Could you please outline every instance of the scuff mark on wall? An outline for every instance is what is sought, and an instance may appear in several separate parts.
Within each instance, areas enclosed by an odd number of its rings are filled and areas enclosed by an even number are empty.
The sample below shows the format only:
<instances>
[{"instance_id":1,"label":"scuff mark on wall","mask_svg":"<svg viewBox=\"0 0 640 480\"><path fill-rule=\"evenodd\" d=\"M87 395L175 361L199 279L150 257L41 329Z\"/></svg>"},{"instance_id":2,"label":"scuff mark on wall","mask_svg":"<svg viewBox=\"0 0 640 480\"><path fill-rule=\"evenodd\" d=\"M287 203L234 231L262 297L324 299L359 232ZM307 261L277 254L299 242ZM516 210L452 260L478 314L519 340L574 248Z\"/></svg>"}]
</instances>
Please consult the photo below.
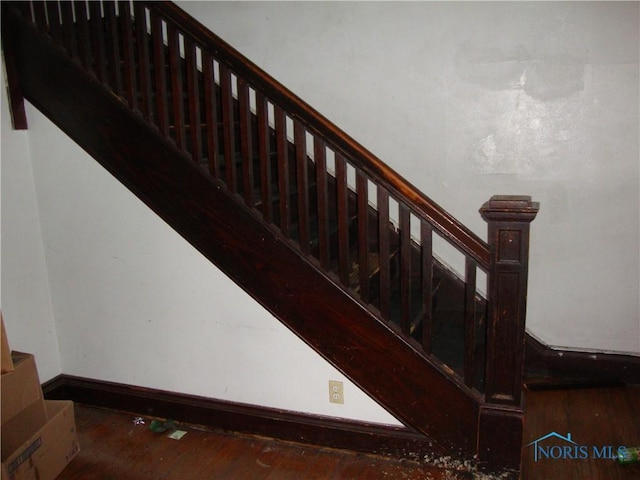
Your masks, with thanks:
<instances>
[{"instance_id":1,"label":"scuff mark on wall","mask_svg":"<svg viewBox=\"0 0 640 480\"><path fill-rule=\"evenodd\" d=\"M517 45L511 49L497 48L474 45L467 41L461 44L455 56L456 73L462 81L474 84L493 91L521 89L534 99L542 101L551 101L570 96L583 90L586 60L569 54L555 53L533 57L525 45Z\"/></svg>"}]
</instances>

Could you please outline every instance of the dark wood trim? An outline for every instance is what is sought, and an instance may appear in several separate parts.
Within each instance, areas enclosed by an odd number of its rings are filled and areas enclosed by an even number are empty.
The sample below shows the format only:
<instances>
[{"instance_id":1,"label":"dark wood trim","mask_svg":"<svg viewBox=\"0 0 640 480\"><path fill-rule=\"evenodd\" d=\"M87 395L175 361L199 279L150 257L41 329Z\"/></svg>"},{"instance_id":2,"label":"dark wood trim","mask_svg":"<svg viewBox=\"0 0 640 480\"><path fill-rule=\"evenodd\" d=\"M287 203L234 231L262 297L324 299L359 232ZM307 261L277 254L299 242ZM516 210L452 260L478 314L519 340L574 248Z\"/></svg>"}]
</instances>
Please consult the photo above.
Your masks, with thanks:
<instances>
[{"instance_id":1,"label":"dark wood trim","mask_svg":"<svg viewBox=\"0 0 640 480\"><path fill-rule=\"evenodd\" d=\"M599 352L585 352L550 348L527 333L525 340L525 385L530 389L569 388L574 387L626 385L640 385L640 356Z\"/></svg>"},{"instance_id":2,"label":"dark wood trim","mask_svg":"<svg viewBox=\"0 0 640 480\"><path fill-rule=\"evenodd\" d=\"M26 130L28 127L23 95L22 90L17 73L14 40L11 35L4 34L7 30L5 23L8 16L9 1L2 2L2 19L1 23L2 39L2 51L4 59L8 98L7 97L13 129L18 130ZM11 8L19 8L25 11L25 2L15 2Z\"/></svg>"},{"instance_id":3,"label":"dark wood trim","mask_svg":"<svg viewBox=\"0 0 640 480\"><path fill-rule=\"evenodd\" d=\"M298 250L276 229L261 222L259 214L242 203L218 181L212 178L163 137L97 82L21 18L12 16L9 23L17 48L17 70L26 98L230 278L323 357L402 422L431 439L434 452L466 459L476 455L479 411L483 397L450 374L434 359L426 356L366 308Z\"/></svg>"},{"instance_id":4,"label":"dark wood trim","mask_svg":"<svg viewBox=\"0 0 640 480\"><path fill-rule=\"evenodd\" d=\"M383 425L251 405L122 384L78 377L63 374L45 383L43 389L44 397L51 400L71 400L80 404L129 412L136 415L169 419L216 430L262 436L299 443L402 458L421 458L432 449L428 438L405 427Z\"/></svg>"}]
</instances>

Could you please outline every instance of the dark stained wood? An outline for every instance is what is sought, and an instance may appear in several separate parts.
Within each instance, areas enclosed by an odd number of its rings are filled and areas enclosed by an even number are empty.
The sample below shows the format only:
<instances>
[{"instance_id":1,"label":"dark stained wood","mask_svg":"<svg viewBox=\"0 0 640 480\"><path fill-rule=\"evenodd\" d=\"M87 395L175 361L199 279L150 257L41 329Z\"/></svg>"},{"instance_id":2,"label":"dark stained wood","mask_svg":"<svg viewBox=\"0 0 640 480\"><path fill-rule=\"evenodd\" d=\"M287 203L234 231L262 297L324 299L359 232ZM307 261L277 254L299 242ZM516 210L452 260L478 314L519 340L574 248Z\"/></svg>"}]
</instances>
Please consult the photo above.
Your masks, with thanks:
<instances>
[{"instance_id":1,"label":"dark stained wood","mask_svg":"<svg viewBox=\"0 0 640 480\"><path fill-rule=\"evenodd\" d=\"M362 171L356 171L356 178L357 204L358 232L358 244L359 292L363 302L370 303L370 288L369 243L370 239L369 226L368 180Z\"/></svg>"},{"instance_id":2,"label":"dark stained wood","mask_svg":"<svg viewBox=\"0 0 640 480\"><path fill-rule=\"evenodd\" d=\"M156 104L154 122L162 134L168 137L169 133L169 117L168 96L166 72L166 64L164 46L163 24L162 17L156 12L152 10L150 13L152 32L154 70L154 77Z\"/></svg>"},{"instance_id":3,"label":"dark stained wood","mask_svg":"<svg viewBox=\"0 0 640 480\"><path fill-rule=\"evenodd\" d=\"M62 47L63 45L62 32L58 4L57 2L45 2L45 6L48 20L49 32L53 41L55 45Z\"/></svg>"},{"instance_id":4,"label":"dark stained wood","mask_svg":"<svg viewBox=\"0 0 640 480\"><path fill-rule=\"evenodd\" d=\"M473 386L475 377L475 368L476 364L475 360L476 330L476 287L477 265L473 259L466 257L465 270L465 284L464 327L465 334L464 343L464 376L465 384L469 386Z\"/></svg>"},{"instance_id":5,"label":"dark stained wood","mask_svg":"<svg viewBox=\"0 0 640 480\"><path fill-rule=\"evenodd\" d=\"M337 152L335 155L335 163L336 177L335 175L337 206L337 221L338 243L338 261L339 275L343 285L348 286L350 282L349 279L350 270L349 265L349 219L347 173L347 167L345 158Z\"/></svg>"},{"instance_id":6,"label":"dark stained wood","mask_svg":"<svg viewBox=\"0 0 640 480\"><path fill-rule=\"evenodd\" d=\"M423 301L422 324L422 334L421 343L423 348L426 353L431 353L433 340L433 255L432 251L433 239L431 226L428 222L420 221L421 251L421 273Z\"/></svg>"},{"instance_id":7,"label":"dark stained wood","mask_svg":"<svg viewBox=\"0 0 640 480\"><path fill-rule=\"evenodd\" d=\"M402 332L408 335L411 321L411 279L412 275L411 270L411 230L410 221L411 223L410 209L403 203L399 203L399 210L400 253L400 324Z\"/></svg>"},{"instance_id":8,"label":"dark stained wood","mask_svg":"<svg viewBox=\"0 0 640 480\"><path fill-rule=\"evenodd\" d=\"M218 136L217 102L215 93L214 64L214 59L209 53L202 51L203 73L203 86L205 102L206 128L206 139L208 163L209 172L213 178L220 178L220 168L218 154L219 137Z\"/></svg>"},{"instance_id":9,"label":"dark stained wood","mask_svg":"<svg viewBox=\"0 0 640 480\"><path fill-rule=\"evenodd\" d=\"M529 226L537 214L539 206L528 197L504 196L495 196L481 208L482 217L488 222L488 237L491 248L491 267L489 271L489 300L490 309L487 328L487 340L485 398L487 402L517 406L521 406L522 366L525 328L529 239Z\"/></svg>"},{"instance_id":10,"label":"dark stained wood","mask_svg":"<svg viewBox=\"0 0 640 480\"><path fill-rule=\"evenodd\" d=\"M137 82L140 95L140 109L145 119L149 121L153 120L151 91L152 87L150 65L151 67L151 60L147 32L150 31L150 25L147 25L147 11L144 5L138 2L133 2L135 17L135 27L138 38L143 34L145 40L137 41L138 68L137 71L139 76Z\"/></svg>"},{"instance_id":11,"label":"dark stained wood","mask_svg":"<svg viewBox=\"0 0 640 480\"><path fill-rule=\"evenodd\" d=\"M300 435L314 442L318 440L309 424L317 419L301 414L276 412L252 406L232 405L227 403L61 375L43 386L46 398L74 399L81 453L65 471L63 478L125 478L132 480L149 476L133 477L146 472L154 479L170 473L178 478L185 476L178 470L192 464L198 464L200 455L216 456L221 451L231 454L227 439L237 442L267 442L258 456L248 458L242 452L256 452L251 443L232 453L246 460L230 459L229 478L238 478L244 463L269 465L268 477L280 480L287 478L342 478L334 475L340 472L350 478L411 478L419 472L429 472L429 476L416 478L438 478L437 473L443 474L445 479L473 477L464 471L445 471L403 460L399 463L389 458L404 459L410 451L414 460L421 447L419 443L411 443L409 433L403 441L401 435L394 441L392 432L383 440L384 426L378 426L362 436L371 449L357 450L383 456L360 455L338 450L327 451L299 443L296 438L272 435L277 432L294 431L296 423L301 430ZM611 480L625 480L640 477L640 464L621 466L608 459L594 458L592 447L640 445L640 418L637 414L637 407L640 403L640 387L626 388L571 389L547 391L527 391L522 454L522 479ZM589 459L535 459L531 442L553 431L563 435L570 433L577 444L589 447ZM133 424L133 419L141 414L147 421L153 418L166 418L180 410L177 405L184 403L184 412L198 412L207 403L218 412L207 416L192 415L188 421L173 417L188 434L179 442L152 433L144 426ZM227 417L231 415L225 425L260 425L267 419L281 418L281 425L274 424L270 434L265 430L244 430L245 436L234 435L224 426L213 423L204 425L217 432L205 432L200 428L194 430L189 424ZM335 431L335 438L347 439L341 444L343 449L350 450L349 443L362 446L354 430L348 430L349 421L339 428L337 421L323 426L319 422L316 433ZM296 444L285 444L264 438L265 433L272 438L288 439ZM331 445L325 442L314 444L319 447ZM563 445L550 439L549 445ZM126 477L120 469L128 468ZM121 412L96 408L107 407ZM196 435L212 435L205 439ZM246 408L244 421L241 413ZM263 435L258 438L247 434ZM292 422L288 428L285 420Z\"/></svg>"},{"instance_id":12,"label":"dark stained wood","mask_svg":"<svg viewBox=\"0 0 640 480\"><path fill-rule=\"evenodd\" d=\"M198 80L197 51L197 47L189 36L185 34L184 39L185 62L187 85L187 99L189 123L190 144L191 146L190 152L194 162L201 164L203 160L201 117L200 107L201 103L200 86Z\"/></svg>"},{"instance_id":13,"label":"dark stained wood","mask_svg":"<svg viewBox=\"0 0 640 480\"><path fill-rule=\"evenodd\" d=\"M85 70L92 71L92 65L91 48L87 4L84 2L74 2L73 5L77 25L78 37L78 55L81 63Z\"/></svg>"},{"instance_id":14,"label":"dark stained wood","mask_svg":"<svg viewBox=\"0 0 640 480\"><path fill-rule=\"evenodd\" d=\"M240 135L240 153L242 164L242 174L243 196L247 205L252 206L254 202L253 193L253 145L251 129L250 93L248 84L242 79L238 78L237 88L238 92L239 113Z\"/></svg>"},{"instance_id":15,"label":"dark stained wood","mask_svg":"<svg viewBox=\"0 0 640 480\"><path fill-rule=\"evenodd\" d=\"M123 84L121 66L121 55L119 42L120 40L120 34L118 30L118 23L115 10L115 1L108 0L102 2L107 30L106 34L106 52L108 65L109 81L110 86L118 96L123 96ZM55 4L55 2L46 2L51 3Z\"/></svg>"},{"instance_id":16,"label":"dark stained wood","mask_svg":"<svg viewBox=\"0 0 640 480\"><path fill-rule=\"evenodd\" d=\"M388 426L282 410L194 396L65 375L61 375L43 385L43 391L47 399L69 399L85 405L121 410L157 417L171 418L176 421L200 425L225 431L264 436L282 440L323 447L347 449L353 451L403 458L408 455L414 457L430 453L429 439L405 427Z\"/></svg>"},{"instance_id":17,"label":"dark stained wood","mask_svg":"<svg viewBox=\"0 0 640 480\"><path fill-rule=\"evenodd\" d=\"M480 470L492 474L508 470L514 472L513 477L517 478L517 473L521 466L521 450L523 434L523 413L521 409L513 407L509 408L502 406L493 406L485 403L480 409L478 433L477 458Z\"/></svg>"},{"instance_id":18,"label":"dark stained wood","mask_svg":"<svg viewBox=\"0 0 640 480\"><path fill-rule=\"evenodd\" d=\"M62 33L62 42L68 53L73 58L78 58L78 46L76 38L74 21L73 6L71 2L60 2L60 8L61 22L60 26Z\"/></svg>"},{"instance_id":19,"label":"dark stained wood","mask_svg":"<svg viewBox=\"0 0 640 480\"><path fill-rule=\"evenodd\" d=\"M391 320L391 298L399 291L400 308L399 321L403 337L383 323L377 311L365 312L346 291L335 286L326 272L320 272L297 252L284 249L282 236L266 225L243 225L255 219L253 208L253 143L248 81L261 87L266 75L242 75L254 68L244 63L243 57L225 58L225 45L214 48L219 71L226 186L231 195L219 190L223 186L180 163L185 159L141 123L124 130L126 112L118 110L106 100L85 92L94 115L105 114L96 122L96 132L83 132L78 126L79 119L87 115L87 106L66 110L65 93L57 96L53 87L44 87L30 75L57 72L51 61L38 66L23 58L16 70L26 70L32 101L182 234L326 358L345 369L362 388L374 393L378 400L419 431L433 437L436 449L456 448L466 457L478 448L479 458L491 468L507 465L517 469L518 425L522 417L519 402L521 349L524 327L528 241L528 223L533 219L531 201L523 208L521 199L494 197L482 210L489 223L491 255L485 245L427 199L334 127L324 132L324 120L274 84L256 91L256 103L262 102L262 167L268 164L270 132L264 107L266 97L284 98L283 103L274 102L278 189L279 225L283 236L290 238L292 217L296 217L302 254L310 252L309 199L306 142L307 129L314 137L320 132L337 141L329 144L335 156L336 178L328 175L324 161L324 143L316 142L316 178L326 186L318 188L320 263L328 263L331 238L327 231L328 203L336 205L338 270L343 285L350 286L351 210L367 213L357 222L359 239L368 237L365 227L370 212L365 201L360 206L347 184L347 162L356 172L358 194L363 194L368 177L378 184L379 313L384 320ZM463 250L467 258L466 332L465 381L470 386L475 378L475 269L479 266L490 270L490 305L486 400L494 405L482 405L484 400L406 339L412 319L411 302L413 268L410 232L412 214L429 227L426 251L431 249L431 229ZM173 16L164 23L156 11L169 12L164 3L150 4L154 45L158 126L165 135L170 131L179 150L185 150L190 139L193 155L200 164L200 102L194 44ZM132 73L133 43L128 3L119 3L119 14L126 17L126 25L116 19L114 2L104 2L107 32L105 64L115 93L128 95L135 107L135 77ZM308 300L307 289L312 288L318 299L340 297L339 301L308 315L309 304L300 305L295 298ZM203 75L207 105L214 105L213 58L206 55ZM422 261L424 304L431 311L432 264ZM212 134L207 140L210 170L219 178L216 156L216 138ZM368 269L368 240L359 249L361 284ZM115 136L135 131L147 139L139 147ZM399 204L399 231L390 223L389 197ZM432 325L426 309L423 342L430 351ZM257 238L271 243L263 251L246 245ZM207 118L208 135L218 128L212 112ZM380 387L380 372L394 372L390 382ZM233 196L241 187L246 206L244 211ZM185 105L188 109L191 138L186 138ZM338 333L346 335L338 345L326 343ZM353 352L373 348L353 364ZM62 33L62 41L73 56L75 48ZM297 112L310 113L310 124L303 122ZM453 405L459 410L453 420L446 412ZM36 49L26 34L24 50ZM61 18L69 20L69 5L64 5ZM167 51L171 76L167 80L165 61ZM183 73L187 80L187 104L184 98ZM53 24L52 36L59 45L57 27ZM57 4L52 4L49 17L56 17ZM194 192L181 192L180 186L194 187ZM167 29L166 50L162 33L163 25ZM185 60L181 59L181 38L184 42ZM286 130L289 120L294 124L293 132ZM262 183L271 179L266 168ZM119 34L125 35L120 53ZM212 212L224 204L226 212ZM237 176L241 170L243 179L240 187ZM171 98L172 110L168 110L167 97ZM36 59L40 52L28 51ZM64 24L63 32L72 31Z\"/></svg>"},{"instance_id":20,"label":"dark stained wood","mask_svg":"<svg viewBox=\"0 0 640 480\"><path fill-rule=\"evenodd\" d=\"M104 34L101 7L99 2L88 2L90 17L90 26L94 66L93 70L99 81L105 82L108 80L106 67L107 63L105 38ZM37 24L41 26L47 23L39 23L43 20L36 18Z\"/></svg>"},{"instance_id":21,"label":"dark stained wood","mask_svg":"<svg viewBox=\"0 0 640 480\"><path fill-rule=\"evenodd\" d=\"M278 193L279 209L279 226L282 233L285 237L290 237L290 189L288 148L286 124L286 115L284 111L281 107L274 105L275 127L277 158Z\"/></svg>"},{"instance_id":22,"label":"dark stained wood","mask_svg":"<svg viewBox=\"0 0 640 480\"><path fill-rule=\"evenodd\" d=\"M260 168L261 202L261 208L264 219L268 222L273 222L272 181L272 165L270 155L271 150L270 143L269 129L268 106L267 100L261 92L256 92L256 107L259 160Z\"/></svg>"},{"instance_id":23,"label":"dark stained wood","mask_svg":"<svg viewBox=\"0 0 640 480\"><path fill-rule=\"evenodd\" d=\"M148 8L154 8L170 16L182 29L191 32L205 48L216 52L219 60L233 66L234 71L268 96L275 104L279 105L294 117L304 118L311 132L322 137L357 168L362 170L377 183L383 185L397 198L413 205L415 212L432 223L439 233L477 260L481 266L488 269L489 259L489 251L486 243L437 204L375 156L339 129L332 123L249 60L178 7L170 2L150 2Z\"/></svg>"},{"instance_id":24,"label":"dark stained wood","mask_svg":"<svg viewBox=\"0 0 640 480\"><path fill-rule=\"evenodd\" d=\"M34 20L38 26L39 30L42 32L48 32L48 28L46 14L46 7L44 1L32 1L32 6L34 14ZM10 3L8 2L2 2L5 3Z\"/></svg>"},{"instance_id":25,"label":"dark stained wood","mask_svg":"<svg viewBox=\"0 0 640 480\"><path fill-rule=\"evenodd\" d=\"M299 242L301 250L307 255L310 251L310 229L309 206L308 160L306 146L306 131L302 123L299 119L294 119L294 139L296 158L296 187L298 202L297 208L298 212L298 220Z\"/></svg>"},{"instance_id":26,"label":"dark stained wood","mask_svg":"<svg viewBox=\"0 0 640 480\"><path fill-rule=\"evenodd\" d=\"M186 150L186 140L184 102L184 89L183 80L184 76L182 70L183 64L180 51L180 35L173 23L169 22L167 27L169 66L170 70L171 98L172 119L171 124L173 131L173 137L179 150Z\"/></svg>"},{"instance_id":27,"label":"dark stained wood","mask_svg":"<svg viewBox=\"0 0 640 480\"><path fill-rule=\"evenodd\" d=\"M378 231L378 251L379 273L379 307L382 317L387 321L390 317L390 281L391 277L390 270L390 247L389 214L389 196L387 191L382 187L378 185L377 193Z\"/></svg>"},{"instance_id":28,"label":"dark stained wood","mask_svg":"<svg viewBox=\"0 0 640 480\"><path fill-rule=\"evenodd\" d=\"M330 250L329 227L329 215L328 188L326 158L326 147L324 141L315 135L314 140L314 156L316 168L316 181L318 213L318 233L319 257L321 265L324 269L328 270L330 266Z\"/></svg>"},{"instance_id":29,"label":"dark stained wood","mask_svg":"<svg viewBox=\"0 0 640 480\"><path fill-rule=\"evenodd\" d=\"M526 409L522 458L524 479L603 480L626 480L640 478L640 464L620 465L609 459L594 456L593 446L599 448L611 446L614 451L620 446L640 446L640 417L637 412L640 401L640 387L616 388L572 389L537 391L525 391ZM552 432L565 436L570 433L573 441L587 449L587 458L563 459L545 458L541 456L535 461L534 446L528 444ZM567 444L557 439L550 439L540 445L565 447Z\"/></svg>"},{"instance_id":30,"label":"dark stained wood","mask_svg":"<svg viewBox=\"0 0 640 480\"><path fill-rule=\"evenodd\" d=\"M551 348L527 334L525 341L525 358L524 362L526 382L531 388L546 389L575 386L579 387L591 384L619 384L640 385L640 357L631 355L617 354L598 352L585 352Z\"/></svg>"},{"instance_id":31,"label":"dark stained wood","mask_svg":"<svg viewBox=\"0 0 640 480\"><path fill-rule=\"evenodd\" d=\"M522 369L525 328L529 241L529 226L537 214L540 205L531 201L531 197L493 196L480 210L483 218L488 222L488 237L491 248L491 266L489 270L489 316L487 322L485 386L485 404L480 411L478 454L480 461L486 464L490 470L502 467L518 469L521 459L513 447L521 437L522 409Z\"/></svg>"},{"instance_id":32,"label":"dark stained wood","mask_svg":"<svg viewBox=\"0 0 640 480\"><path fill-rule=\"evenodd\" d=\"M132 109L138 109L138 100L136 82L136 68L134 54L133 20L129 1L118 1L118 15L120 26L122 49L123 79L123 89L124 95Z\"/></svg>"},{"instance_id":33,"label":"dark stained wood","mask_svg":"<svg viewBox=\"0 0 640 480\"><path fill-rule=\"evenodd\" d=\"M237 178L235 164L235 136L233 106L232 81L231 72L227 66L223 64L219 64L222 115L223 135L223 146L225 167L226 181L227 188L233 193L237 192Z\"/></svg>"},{"instance_id":34,"label":"dark stained wood","mask_svg":"<svg viewBox=\"0 0 640 480\"><path fill-rule=\"evenodd\" d=\"M17 73L14 45L14 38L10 35L4 33L10 31L5 25L6 21L9 17L9 8L18 8L18 13L26 18L32 17L28 13L28 5L24 3L17 3L2 2L1 6L2 10L1 18L2 24L0 31L2 35L2 46L5 68L6 79L9 97L9 104L12 123L13 128L17 130L23 130L28 128L23 96L22 89ZM39 4L39 7L44 14L43 6Z\"/></svg>"},{"instance_id":35,"label":"dark stained wood","mask_svg":"<svg viewBox=\"0 0 640 480\"><path fill-rule=\"evenodd\" d=\"M199 480L221 479L248 480L314 480L368 479L445 480L471 480L472 475L464 471L447 470L413 461L400 461L378 456L358 454L340 450L324 450L292 443L284 443L265 438L227 434L217 431L206 431L187 424L178 424L179 428L187 432L180 440L169 439L166 433L153 433L148 426L153 417L144 417L145 424L134 424L134 415L126 413L75 405L76 424L81 451L60 475L66 480L78 480L82 479L105 480L117 479L128 480L157 479L161 478Z\"/></svg>"},{"instance_id":36,"label":"dark stained wood","mask_svg":"<svg viewBox=\"0 0 640 480\"><path fill-rule=\"evenodd\" d=\"M433 362L404 341L398 341L398 335L288 245L276 231L255 221L256 215L168 143L137 116L131 115L114 96L102 89L92 88L93 82L71 61L18 19L10 19L19 50L17 69L25 96L47 116L222 270L330 362L341 367L347 376L365 391L370 393L395 416L431 438L434 450L444 453L454 451L465 457L475 454L480 397L466 388L455 378L443 374ZM447 413L452 405L456 406L456 416Z\"/></svg>"}]
</instances>

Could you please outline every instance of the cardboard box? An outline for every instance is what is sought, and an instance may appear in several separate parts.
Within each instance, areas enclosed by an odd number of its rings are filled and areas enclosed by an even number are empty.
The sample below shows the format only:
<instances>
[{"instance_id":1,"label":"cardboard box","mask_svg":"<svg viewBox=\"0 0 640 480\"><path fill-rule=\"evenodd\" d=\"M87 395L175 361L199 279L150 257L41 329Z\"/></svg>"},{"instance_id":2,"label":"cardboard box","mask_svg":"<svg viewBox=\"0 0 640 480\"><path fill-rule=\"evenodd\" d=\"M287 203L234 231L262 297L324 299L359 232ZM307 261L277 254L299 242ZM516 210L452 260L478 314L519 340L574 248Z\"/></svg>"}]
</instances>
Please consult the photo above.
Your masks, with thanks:
<instances>
[{"instance_id":1,"label":"cardboard box","mask_svg":"<svg viewBox=\"0 0 640 480\"><path fill-rule=\"evenodd\" d=\"M14 368L13 363L11 356L11 351L9 345L4 323L2 318L2 314L0 311L0 322L1 326L0 337L0 345L1 367L1 373L12 372Z\"/></svg>"},{"instance_id":2,"label":"cardboard box","mask_svg":"<svg viewBox=\"0 0 640 480\"><path fill-rule=\"evenodd\" d=\"M2 454L2 461L1 480L54 480L64 469L69 462L78 454L79 450L72 401L45 401L48 419L46 424L23 442L15 451L7 455ZM2 429L3 443L6 436L11 436L14 431Z\"/></svg>"},{"instance_id":3,"label":"cardboard box","mask_svg":"<svg viewBox=\"0 0 640 480\"><path fill-rule=\"evenodd\" d=\"M36 365L33 355L17 352L13 352L14 371L2 374L0 378L1 418L3 437L5 432L4 424L26 409L31 407L34 415L40 420L39 428L45 424L47 420L46 410Z\"/></svg>"}]
</instances>

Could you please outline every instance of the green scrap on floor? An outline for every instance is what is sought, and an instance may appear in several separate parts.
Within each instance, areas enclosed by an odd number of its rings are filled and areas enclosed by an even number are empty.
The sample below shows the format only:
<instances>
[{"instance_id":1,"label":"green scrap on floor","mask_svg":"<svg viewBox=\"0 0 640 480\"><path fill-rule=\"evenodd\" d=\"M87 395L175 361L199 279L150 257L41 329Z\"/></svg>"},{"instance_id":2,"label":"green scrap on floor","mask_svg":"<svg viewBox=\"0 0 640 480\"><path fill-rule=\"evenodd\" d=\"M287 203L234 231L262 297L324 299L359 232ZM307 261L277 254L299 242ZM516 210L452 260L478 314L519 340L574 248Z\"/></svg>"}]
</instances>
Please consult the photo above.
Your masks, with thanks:
<instances>
[{"instance_id":1,"label":"green scrap on floor","mask_svg":"<svg viewBox=\"0 0 640 480\"><path fill-rule=\"evenodd\" d=\"M162 433L168 430L175 431L177 428L174 422L170 419L165 421L159 420L152 420L149 426L150 430L156 433Z\"/></svg>"}]
</instances>

